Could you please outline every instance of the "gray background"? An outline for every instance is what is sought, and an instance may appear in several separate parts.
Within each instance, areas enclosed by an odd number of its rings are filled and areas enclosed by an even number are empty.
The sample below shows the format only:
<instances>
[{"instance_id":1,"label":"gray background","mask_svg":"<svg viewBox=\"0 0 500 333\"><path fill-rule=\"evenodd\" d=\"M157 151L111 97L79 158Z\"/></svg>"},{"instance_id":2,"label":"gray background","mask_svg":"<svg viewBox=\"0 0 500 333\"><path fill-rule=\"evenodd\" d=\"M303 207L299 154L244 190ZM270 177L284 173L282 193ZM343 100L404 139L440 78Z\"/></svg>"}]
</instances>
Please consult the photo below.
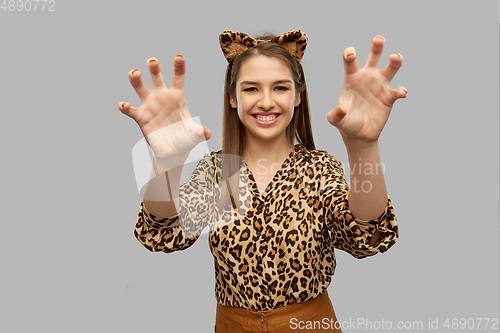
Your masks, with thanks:
<instances>
[{"instance_id":1,"label":"gray background","mask_svg":"<svg viewBox=\"0 0 500 333\"><path fill-rule=\"evenodd\" d=\"M343 81L342 51L350 45L356 48L360 64L365 62L372 37L380 33L387 39L381 67L393 51L404 55L404 64L390 86L404 85L409 91L408 99L397 101L380 140L381 153L386 169L386 182L400 225L400 241L388 252L361 261L337 250L338 267L329 291L338 317L342 322L362 318L373 321L424 321L426 332L429 319L439 321L440 329L446 318L498 318L499 308L499 142L498 130L499 112L498 1L332 1L328 2L216 1L56 1L55 12L0 11L1 50L0 93L1 98L2 188L0 303L0 332L212 332L215 318L214 271L206 235L188 250L172 254L150 253L132 236L140 203L132 166L131 149L142 136L137 124L116 109L121 100L139 106L141 102L128 82L127 71L138 67L151 88L146 62L152 55L160 59L168 86L170 82L172 58L181 52L187 60L186 89L190 112L214 133L208 144L211 151L220 149L221 109L225 61L217 40L222 30L233 30L255 35L268 31L277 34L300 28L308 34L309 42L303 63L308 84L316 145L347 163L347 155L338 131L326 121L326 113L336 105ZM362 327L344 332L370 332Z\"/></svg>"}]
</instances>

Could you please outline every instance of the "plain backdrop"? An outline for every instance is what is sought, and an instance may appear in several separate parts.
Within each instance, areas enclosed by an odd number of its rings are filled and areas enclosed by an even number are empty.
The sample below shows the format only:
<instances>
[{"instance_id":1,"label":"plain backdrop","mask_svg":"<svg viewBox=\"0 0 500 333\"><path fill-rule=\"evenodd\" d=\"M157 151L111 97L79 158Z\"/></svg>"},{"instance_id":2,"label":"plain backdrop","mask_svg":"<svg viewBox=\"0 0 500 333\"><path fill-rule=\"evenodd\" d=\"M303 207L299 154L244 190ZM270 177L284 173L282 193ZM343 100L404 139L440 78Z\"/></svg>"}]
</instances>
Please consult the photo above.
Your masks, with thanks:
<instances>
[{"instance_id":1,"label":"plain backdrop","mask_svg":"<svg viewBox=\"0 0 500 333\"><path fill-rule=\"evenodd\" d=\"M205 234L188 250L170 254L148 252L133 235L141 198L137 190L132 163L132 147L143 137L137 124L116 108L122 100L139 107L140 101L127 78L128 70L141 69L145 83L152 87L145 60L157 56L169 86L173 56L181 52L187 61L186 92L190 112L214 133L208 144L209 150L221 149L222 95L226 63L217 40L223 30L241 31L254 36L266 32L280 34L299 28L310 36L303 62L308 87L316 145L347 164L347 155L338 131L327 122L326 115L337 103L344 77L342 53L346 47L355 46L361 66L365 63L372 37L381 34L387 40L380 67L385 66L391 53L400 52L405 60L391 87L406 86L409 98L397 101L379 142L388 191L393 202L400 229L400 239L389 252L361 260L337 250L337 269L329 290L339 321L423 322L424 328L401 331L431 332L428 322L439 320L440 332L447 318L498 318L499 306L499 1L205 1L53 1L52 10L10 10L9 3L0 9L1 50L0 55L1 146L2 150L0 256L0 332L212 332L215 320L214 267ZM343 332L377 332L364 326L350 327ZM479 329L464 329L459 332L484 332L484 320Z\"/></svg>"}]
</instances>

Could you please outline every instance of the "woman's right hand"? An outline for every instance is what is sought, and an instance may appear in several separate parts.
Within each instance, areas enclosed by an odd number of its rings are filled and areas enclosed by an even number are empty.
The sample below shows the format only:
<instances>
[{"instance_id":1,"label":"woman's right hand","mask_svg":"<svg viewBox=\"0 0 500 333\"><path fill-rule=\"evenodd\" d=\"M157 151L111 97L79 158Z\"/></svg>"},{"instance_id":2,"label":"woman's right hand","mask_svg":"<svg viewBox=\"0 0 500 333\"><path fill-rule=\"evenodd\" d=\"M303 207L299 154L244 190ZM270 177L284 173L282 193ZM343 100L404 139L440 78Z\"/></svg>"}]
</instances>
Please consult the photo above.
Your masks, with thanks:
<instances>
[{"instance_id":1,"label":"woman's right hand","mask_svg":"<svg viewBox=\"0 0 500 333\"><path fill-rule=\"evenodd\" d=\"M147 60L153 83L153 90L149 89L142 81L141 74L138 70L133 70L128 73L129 80L142 102L141 107L133 107L127 102L120 102L118 107L120 111L135 120L140 127L145 138L152 149L157 159L167 159L172 157L185 156L200 142L207 140L211 137L211 132L208 128L198 125L193 121L187 106L184 89L185 69L185 60L181 55L177 55L174 60L172 83L170 88L166 87L158 60L154 57Z\"/></svg>"}]
</instances>

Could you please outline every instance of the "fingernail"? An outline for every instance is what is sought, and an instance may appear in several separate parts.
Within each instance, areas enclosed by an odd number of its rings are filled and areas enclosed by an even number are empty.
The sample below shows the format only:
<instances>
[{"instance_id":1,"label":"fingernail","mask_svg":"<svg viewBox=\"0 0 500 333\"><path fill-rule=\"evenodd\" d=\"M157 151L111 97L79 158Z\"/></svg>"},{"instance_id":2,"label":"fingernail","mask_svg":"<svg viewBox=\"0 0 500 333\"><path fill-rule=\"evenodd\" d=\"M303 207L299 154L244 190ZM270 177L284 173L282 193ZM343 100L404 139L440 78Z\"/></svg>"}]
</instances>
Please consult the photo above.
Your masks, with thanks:
<instances>
[{"instance_id":1,"label":"fingernail","mask_svg":"<svg viewBox=\"0 0 500 333\"><path fill-rule=\"evenodd\" d=\"M354 52L351 51L346 54L346 58L352 55L354 55Z\"/></svg>"},{"instance_id":2,"label":"fingernail","mask_svg":"<svg viewBox=\"0 0 500 333\"><path fill-rule=\"evenodd\" d=\"M383 42L385 40L383 36L379 35L378 34L375 38L381 39Z\"/></svg>"},{"instance_id":3,"label":"fingernail","mask_svg":"<svg viewBox=\"0 0 500 333\"><path fill-rule=\"evenodd\" d=\"M405 97L409 96L408 95L408 92L405 88L404 90L406 94Z\"/></svg>"},{"instance_id":4,"label":"fingernail","mask_svg":"<svg viewBox=\"0 0 500 333\"><path fill-rule=\"evenodd\" d=\"M135 73L134 72L138 71L138 69L135 69L131 71L131 75Z\"/></svg>"},{"instance_id":5,"label":"fingernail","mask_svg":"<svg viewBox=\"0 0 500 333\"><path fill-rule=\"evenodd\" d=\"M148 64L150 64L154 62L157 62L157 59L155 58L151 58L148 60Z\"/></svg>"},{"instance_id":6,"label":"fingernail","mask_svg":"<svg viewBox=\"0 0 500 333\"><path fill-rule=\"evenodd\" d=\"M177 54L177 58L178 57L184 58L183 57L181 54Z\"/></svg>"}]
</instances>

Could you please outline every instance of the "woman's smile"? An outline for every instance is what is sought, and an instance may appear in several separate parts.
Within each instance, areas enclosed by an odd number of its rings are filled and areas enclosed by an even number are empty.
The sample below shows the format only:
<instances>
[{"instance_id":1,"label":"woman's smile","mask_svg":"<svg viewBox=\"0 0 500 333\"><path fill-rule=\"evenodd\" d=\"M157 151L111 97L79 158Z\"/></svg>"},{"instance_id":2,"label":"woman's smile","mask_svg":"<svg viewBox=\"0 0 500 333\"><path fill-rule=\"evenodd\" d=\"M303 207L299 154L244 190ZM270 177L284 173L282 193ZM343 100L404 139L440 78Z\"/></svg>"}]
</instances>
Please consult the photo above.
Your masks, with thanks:
<instances>
[{"instance_id":1,"label":"woman's smile","mask_svg":"<svg viewBox=\"0 0 500 333\"><path fill-rule=\"evenodd\" d=\"M255 114L251 115L256 119L256 122L262 125L266 126L274 124L279 116L281 115L277 113L272 113L274 114Z\"/></svg>"}]
</instances>

